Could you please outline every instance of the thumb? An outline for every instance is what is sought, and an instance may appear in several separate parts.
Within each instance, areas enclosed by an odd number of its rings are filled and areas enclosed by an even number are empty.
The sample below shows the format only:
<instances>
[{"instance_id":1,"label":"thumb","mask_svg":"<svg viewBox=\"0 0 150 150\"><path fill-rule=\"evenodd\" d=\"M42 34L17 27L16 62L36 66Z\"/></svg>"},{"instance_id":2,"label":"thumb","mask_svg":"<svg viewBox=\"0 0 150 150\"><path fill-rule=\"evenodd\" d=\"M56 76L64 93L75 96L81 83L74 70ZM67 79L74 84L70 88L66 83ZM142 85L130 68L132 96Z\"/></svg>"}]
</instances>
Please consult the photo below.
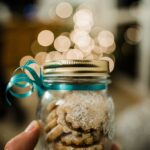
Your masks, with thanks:
<instances>
[{"instance_id":1,"label":"thumb","mask_svg":"<svg viewBox=\"0 0 150 150\"><path fill-rule=\"evenodd\" d=\"M15 137L6 144L5 149L6 150L33 150L38 140L40 132L40 126L37 121L33 121L26 129L26 130Z\"/></svg>"},{"instance_id":2,"label":"thumb","mask_svg":"<svg viewBox=\"0 0 150 150\"><path fill-rule=\"evenodd\" d=\"M117 144L113 144L111 150L120 150L120 148Z\"/></svg>"}]
</instances>

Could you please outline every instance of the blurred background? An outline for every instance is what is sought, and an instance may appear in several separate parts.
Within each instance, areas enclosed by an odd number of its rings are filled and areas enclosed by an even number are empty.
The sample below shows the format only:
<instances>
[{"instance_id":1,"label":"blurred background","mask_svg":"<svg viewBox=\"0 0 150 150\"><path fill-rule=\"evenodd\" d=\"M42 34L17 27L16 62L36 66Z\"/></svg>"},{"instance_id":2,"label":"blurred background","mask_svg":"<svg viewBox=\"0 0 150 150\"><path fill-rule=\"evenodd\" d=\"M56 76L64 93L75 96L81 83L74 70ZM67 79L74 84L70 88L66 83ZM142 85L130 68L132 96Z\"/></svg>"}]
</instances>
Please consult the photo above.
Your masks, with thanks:
<instances>
[{"instance_id":1,"label":"blurred background","mask_svg":"<svg viewBox=\"0 0 150 150\"><path fill-rule=\"evenodd\" d=\"M99 10L96 16L96 25L100 25L101 28L104 28L110 31L114 34L116 45L115 55L116 59L115 69L112 74L111 78L113 82L110 86L110 93L113 97L116 109L116 131L115 140L121 145L123 150L150 150L150 71L150 0L91 0L92 5L96 5L95 9ZM38 43L37 38L39 33L44 30L50 30L54 32L56 36L62 32L69 32L71 23L69 19L65 20L62 20L57 17L54 10L57 4L61 0L4 0L0 0L0 70L0 133L0 149L3 149L6 142L11 138L23 130L30 121L36 118L35 115L38 102L38 98L35 93L29 98L18 100L12 97L12 107L7 106L5 98L5 88L13 72L19 65L21 58L27 55L35 56L38 52L49 52L52 48L48 46L43 46ZM72 3L74 9L82 0L64 0ZM67 21L68 26L65 25ZM97 29L95 25L95 31Z\"/></svg>"}]
</instances>

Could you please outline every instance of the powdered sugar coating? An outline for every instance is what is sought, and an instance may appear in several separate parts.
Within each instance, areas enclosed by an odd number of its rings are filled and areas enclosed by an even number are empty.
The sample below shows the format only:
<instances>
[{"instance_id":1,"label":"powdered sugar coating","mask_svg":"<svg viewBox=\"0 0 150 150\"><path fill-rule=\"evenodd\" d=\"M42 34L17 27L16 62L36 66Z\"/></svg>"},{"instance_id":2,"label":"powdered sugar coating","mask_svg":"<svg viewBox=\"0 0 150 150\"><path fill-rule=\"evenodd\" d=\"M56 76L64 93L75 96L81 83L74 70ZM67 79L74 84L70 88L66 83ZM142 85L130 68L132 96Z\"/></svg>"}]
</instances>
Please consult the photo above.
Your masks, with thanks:
<instances>
[{"instance_id":1,"label":"powdered sugar coating","mask_svg":"<svg viewBox=\"0 0 150 150\"><path fill-rule=\"evenodd\" d=\"M59 108L60 109L62 109L63 108L67 114L66 115L66 122L70 123L74 129L80 128L84 130L96 129L100 128L100 125L106 121L107 109L107 105L103 97L102 96L97 94L98 93L90 92L84 92L74 91L66 96L66 103Z\"/></svg>"}]
</instances>

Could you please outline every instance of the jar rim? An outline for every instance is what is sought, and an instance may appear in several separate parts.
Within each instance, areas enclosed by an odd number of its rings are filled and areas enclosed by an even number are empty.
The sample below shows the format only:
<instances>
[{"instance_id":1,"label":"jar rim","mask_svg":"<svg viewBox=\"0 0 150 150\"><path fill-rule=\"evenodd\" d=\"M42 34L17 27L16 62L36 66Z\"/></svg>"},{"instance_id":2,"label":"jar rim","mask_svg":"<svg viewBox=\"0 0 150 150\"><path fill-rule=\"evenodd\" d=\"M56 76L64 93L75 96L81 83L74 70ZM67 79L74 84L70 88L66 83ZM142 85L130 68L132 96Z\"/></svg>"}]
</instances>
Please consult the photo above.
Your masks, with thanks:
<instances>
[{"instance_id":1,"label":"jar rim","mask_svg":"<svg viewBox=\"0 0 150 150\"><path fill-rule=\"evenodd\" d=\"M55 61L50 61L45 63L42 67L42 72L44 77L53 76L107 76L109 72L109 63L107 61L103 60L59 60Z\"/></svg>"}]
</instances>

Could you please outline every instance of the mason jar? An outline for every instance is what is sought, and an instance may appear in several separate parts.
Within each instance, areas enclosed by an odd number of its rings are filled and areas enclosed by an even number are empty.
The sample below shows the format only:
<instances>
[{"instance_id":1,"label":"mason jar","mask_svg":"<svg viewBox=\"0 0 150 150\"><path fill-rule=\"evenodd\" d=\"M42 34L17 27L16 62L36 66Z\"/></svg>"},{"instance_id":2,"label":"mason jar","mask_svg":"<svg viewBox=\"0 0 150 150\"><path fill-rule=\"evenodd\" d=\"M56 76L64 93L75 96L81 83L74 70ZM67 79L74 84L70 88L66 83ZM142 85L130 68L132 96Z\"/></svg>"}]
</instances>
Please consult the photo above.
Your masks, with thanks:
<instances>
[{"instance_id":1,"label":"mason jar","mask_svg":"<svg viewBox=\"0 0 150 150\"><path fill-rule=\"evenodd\" d=\"M44 92L39 105L38 116L42 122L43 130L41 137L41 145L43 149L48 150L110 150L111 142L113 135L113 130L114 108L113 102L112 98L108 94L108 86L109 82L108 77L108 61L100 61L78 60L60 60L58 61L53 61L49 62L44 65L42 70L43 74L43 79L44 83L48 90Z\"/></svg>"}]
</instances>

